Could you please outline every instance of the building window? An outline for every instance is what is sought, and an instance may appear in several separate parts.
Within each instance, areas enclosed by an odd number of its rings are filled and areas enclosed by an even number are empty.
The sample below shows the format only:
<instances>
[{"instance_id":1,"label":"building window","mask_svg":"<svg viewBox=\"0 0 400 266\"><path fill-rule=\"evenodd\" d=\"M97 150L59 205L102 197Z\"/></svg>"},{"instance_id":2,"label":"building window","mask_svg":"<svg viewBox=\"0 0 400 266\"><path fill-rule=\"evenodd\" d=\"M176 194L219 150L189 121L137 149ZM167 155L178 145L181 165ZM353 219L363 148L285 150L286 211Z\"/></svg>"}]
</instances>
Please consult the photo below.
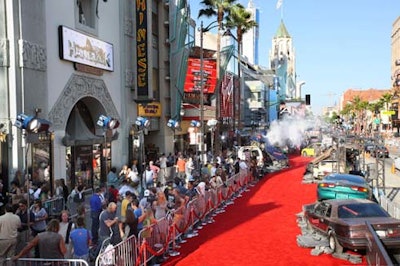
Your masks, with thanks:
<instances>
[{"instance_id":1,"label":"building window","mask_svg":"<svg viewBox=\"0 0 400 266\"><path fill-rule=\"evenodd\" d=\"M76 13L75 11L76 17L77 27L81 29L90 33L95 33L92 31L96 30L97 26L97 16L96 1L98 0L76 0Z\"/></svg>"}]
</instances>

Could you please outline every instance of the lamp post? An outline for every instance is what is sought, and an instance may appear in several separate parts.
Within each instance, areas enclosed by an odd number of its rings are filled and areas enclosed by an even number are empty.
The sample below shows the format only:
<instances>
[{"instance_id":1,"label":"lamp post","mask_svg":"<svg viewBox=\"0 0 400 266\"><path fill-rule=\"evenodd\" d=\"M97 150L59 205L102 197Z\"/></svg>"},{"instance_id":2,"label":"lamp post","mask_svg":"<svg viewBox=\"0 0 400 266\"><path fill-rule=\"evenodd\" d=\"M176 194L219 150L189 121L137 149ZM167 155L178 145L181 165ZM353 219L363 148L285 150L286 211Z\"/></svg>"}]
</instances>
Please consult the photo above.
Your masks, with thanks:
<instances>
[{"instance_id":1,"label":"lamp post","mask_svg":"<svg viewBox=\"0 0 400 266\"><path fill-rule=\"evenodd\" d=\"M102 115L100 115L98 119L97 124L98 125L104 130L104 145L105 169L105 175L103 182L107 182L108 169L110 169L111 165L110 164L110 168L108 167L109 161L109 156L111 152L111 139L110 142L110 151L108 154L107 140L107 136L109 132L111 133L113 129L114 129L118 128L120 123L117 119L108 116Z\"/></svg>"},{"instance_id":2,"label":"lamp post","mask_svg":"<svg viewBox=\"0 0 400 266\"><path fill-rule=\"evenodd\" d=\"M29 134L36 134L44 132L48 132L49 127L51 123L47 120L38 118L35 116L29 116L25 114L21 113L17 117L13 125L22 130L22 133L25 139L26 145L26 150L24 155L25 157L24 164L25 162L25 177L28 178L25 182L27 195L27 209L30 210L30 181L28 169L28 151L31 146L31 142L27 136ZM30 224L30 214L27 218L27 223Z\"/></svg>"},{"instance_id":3,"label":"lamp post","mask_svg":"<svg viewBox=\"0 0 400 266\"><path fill-rule=\"evenodd\" d=\"M204 136L205 132L204 123L204 56L203 37L204 33L209 31L214 28L218 27L218 23L216 26L217 21L212 22L206 27L203 26L203 21L201 21L201 25L199 29L200 33L200 89L201 87L200 94L200 111L201 133L200 145L201 151L201 159L204 160ZM216 118L218 119L219 115L219 111L220 105L218 84L219 76L219 45L217 45L217 67L216 65L217 71L217 82L215 91L216 95Z\"/></svg>"}]
</instances>

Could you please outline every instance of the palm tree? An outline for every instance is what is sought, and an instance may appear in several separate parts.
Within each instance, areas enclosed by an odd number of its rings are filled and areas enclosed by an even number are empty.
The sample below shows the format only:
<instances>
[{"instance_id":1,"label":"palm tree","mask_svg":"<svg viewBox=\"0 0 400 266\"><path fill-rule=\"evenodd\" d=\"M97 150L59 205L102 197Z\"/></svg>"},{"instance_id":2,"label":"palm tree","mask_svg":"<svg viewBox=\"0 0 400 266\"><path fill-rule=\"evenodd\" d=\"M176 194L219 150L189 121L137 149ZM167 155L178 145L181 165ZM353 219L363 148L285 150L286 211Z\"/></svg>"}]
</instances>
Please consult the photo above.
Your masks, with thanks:
<instances>
[{"instance_id":1,"label":"palm tree","mask_svg":"<svg viewBox=\"0 0 400 266\"><path fill-rule=\"evenodd\" d=\"M223 29L223 20L225 15L235 3L238 0L204 0L199 3L205 8L199 10L198 18L203 17L211 18L212 17L216 17L218 25L218 33ZM220 114L220 87L219 89L220 79L219 75L220 71L219 68L220 60L219 56L220 54L221 38L219 34L217 34L217 84L215 92L216 98L216 118L219 122ZM215 129L215 136L220 136L220 123L218 123ZM215 151L220 152L220 141L214 141L216 146ZM202 33L201 34L205 31L209 30L209 27L206 27L206 29L201 29ZM204 121L201 122L204 123Z\"/></svg>"},{"instance_id":2,"label":"palm tree","mask_svg":"<svg viewBox=\"0 0 400 266\"><path fill-rule=\"evenodd\" d=\"M250 30L255 27L258 27L258 25L255 21L251 19L252 14L245 9L241 4L235 4L229 11L229 15L225 17L226 23L225 23L227 28L230 29L236 29L236 33L238 45L238 50L240 56L242 53L242 39L244 34Z\"/></svg>"},{"instance_id":3,"label":"palm tree","mask_svg":"<svg viewBox=\"0 0 400 266\"><path fill-rule=\"evenodd\" d=\"M258 26L256 22L252 18L252 14L245 9L241 4L235 4L229 11L229 15L225 17L226 23L226 27L229 29L236 29L236 36L238 47L238 77L240 83L240 60L242 53L242 39L244 34L253 28ZM239 84L239 99L238 112L239 116L238 127L239 131L241 128L241 96L241 89L240 91L241 86ZM236 93L237 95L236 88L234 88L234 94L233 92L234 101L235 103L237 98ZM234 125L235 127L236 111L236 103L235 104L234 109ZM238 136L238 145L240 145L242 140Z\"/></svg>"}]
</instances>

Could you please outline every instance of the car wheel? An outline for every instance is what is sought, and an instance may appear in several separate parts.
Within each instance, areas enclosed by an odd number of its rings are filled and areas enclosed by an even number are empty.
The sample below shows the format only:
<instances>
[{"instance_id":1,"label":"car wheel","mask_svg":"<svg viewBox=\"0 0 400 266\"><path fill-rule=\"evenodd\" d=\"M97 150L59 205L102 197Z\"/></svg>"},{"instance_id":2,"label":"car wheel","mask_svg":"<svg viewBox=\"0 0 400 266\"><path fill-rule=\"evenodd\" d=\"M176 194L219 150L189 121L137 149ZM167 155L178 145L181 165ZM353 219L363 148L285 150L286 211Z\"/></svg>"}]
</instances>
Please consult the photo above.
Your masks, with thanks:
<instances>
[{"instance_id":1,"label":"car wheel","mask_svg":"<svg viewBox=\"0 0 400 266\"><path fill-rule=\"evenodd\" d=\"M307 152L304 151L302 154L304 157L307 157Z\"/></svg>"},{"instance_id":2,"label":"car wheel","mask_svg":"<svg viewBox=\"0 0 400 266\"><path fill-rule=\"evenodd\" d=\"M334 232L331 231L329 234L329 246L332 250L335 253L339 253L337 254L343 253L343 248L339 242L338 241L336 236Z\"/></svg>"}]
</instances>

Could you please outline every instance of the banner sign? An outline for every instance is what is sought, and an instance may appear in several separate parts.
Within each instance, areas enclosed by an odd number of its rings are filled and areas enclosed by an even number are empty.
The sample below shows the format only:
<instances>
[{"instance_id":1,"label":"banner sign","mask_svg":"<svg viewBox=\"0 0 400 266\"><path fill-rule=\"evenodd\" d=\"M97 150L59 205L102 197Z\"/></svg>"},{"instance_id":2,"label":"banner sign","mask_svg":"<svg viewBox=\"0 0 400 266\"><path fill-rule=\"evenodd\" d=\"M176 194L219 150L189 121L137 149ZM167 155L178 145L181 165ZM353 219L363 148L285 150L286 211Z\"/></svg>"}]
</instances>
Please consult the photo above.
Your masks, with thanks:
<instances>
[{"instance_id":1,"label":"banner sign","mask_svg":"<svg viewBox=\"0 0 400 266\"><path fill-rule=\"evenodd\" d=\"M139 116L150 117L161 117L161 103L159 102L152 102L145 105L143 104L138 104L138 114Z\"/></svg>"},{"instance_id":2,"label":"banner sign","mask_svg":"<svg viewBox=\"0 0 400 266\"><path fill-rule=\"evenodd\" d=\"M136 0L136 37L137 75L137 98L147 98L149 94L148 82L149 82L148 56L148 43L147 20L147 0Z\"/></svg>"},{"instance_id":3,"label":"banner sign","mask_svg":"<svg viewBox=\"0 0 400 266\"><path fill-rule=\"evenodd\" d=\"M114 71L113 52L113 45L109 43L100 40L71 29L64 26L59 26L58 30L59 32L59 55L60 59L82 64L109 71Z\"/></svg>"},{"instance_id":4,"label":"banner sign","mask_svg":"<svg viewBox=\"0 0 400 266\"><path fill-rule=\"evenodd\" d=\"M200 92L202 84L201 83L201 60L198 58L188 58L188 67L184 88L184 92ZM204 59L203 62L203 77L204 93L208 93L212 94L215 90L217 80L216 60Z\"/></svg>"},{"instance_id":5,"label":"banner sign","mask_svg":"<svg viewBox=\"0 0 400 266\"><path fill-rule=\"evenodd\" d=\"M221 92L220 90L221 95L220 100L221 98L220 107L220 117L223 118L229 118L233 117L233 99L235 86L235 82L234 75L231 73L225 73L225 74L222 79L221 84Z\"/></svg>"}]
</instances>

